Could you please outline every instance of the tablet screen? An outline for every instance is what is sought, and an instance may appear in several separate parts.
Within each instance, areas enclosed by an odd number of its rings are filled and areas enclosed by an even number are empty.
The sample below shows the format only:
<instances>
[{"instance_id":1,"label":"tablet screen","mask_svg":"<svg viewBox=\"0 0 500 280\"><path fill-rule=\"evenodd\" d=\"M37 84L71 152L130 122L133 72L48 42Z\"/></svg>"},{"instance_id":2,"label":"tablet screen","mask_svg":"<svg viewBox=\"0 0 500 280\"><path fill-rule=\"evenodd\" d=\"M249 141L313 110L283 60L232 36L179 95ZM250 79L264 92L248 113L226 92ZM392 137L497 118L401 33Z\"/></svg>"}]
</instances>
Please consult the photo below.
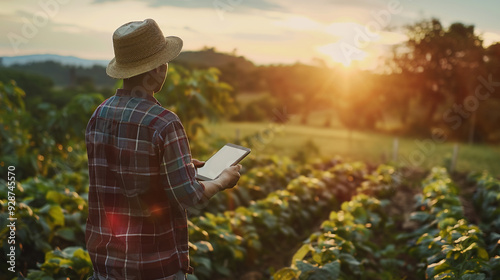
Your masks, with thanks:
<instances>
[{"instance_id":1,"label":"tablet screen","mask_svg":"<svg viewBox=\"0 0 500 280\"><path fill-rule=\"evenodd\" d=\"M205 180L212 180L217 178L222 172L226 168L238 162L245 156L250 152L248 148L241 147L234 145L225 145L215 154L206 161L205 165L197 170L197 178Z\"/></svg>"}]
</instances>

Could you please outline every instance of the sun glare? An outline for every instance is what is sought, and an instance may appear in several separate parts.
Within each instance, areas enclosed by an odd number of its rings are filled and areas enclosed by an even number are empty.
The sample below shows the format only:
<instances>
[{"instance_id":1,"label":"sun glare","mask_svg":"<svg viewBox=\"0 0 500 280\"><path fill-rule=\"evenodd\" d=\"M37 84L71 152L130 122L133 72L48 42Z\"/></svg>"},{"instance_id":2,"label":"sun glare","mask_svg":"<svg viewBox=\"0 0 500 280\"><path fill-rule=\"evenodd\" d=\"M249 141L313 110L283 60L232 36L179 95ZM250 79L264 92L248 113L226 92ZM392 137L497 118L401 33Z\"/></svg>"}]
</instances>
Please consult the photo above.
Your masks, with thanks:
<instances>
[{"instance_id":1,"label":"sun glare","mask_svg":"<svg viewBox=\"0 0 500 280\"><path fill-rule=\"evenodd\" d=\"M348 67L352 65L354 61L362 62L367 59L368 53L347 43L343 42L334 43L317 47L318 52L322 53L324 55L333 63L339 63L346 67Z\"/></svg>"}]
</instances>

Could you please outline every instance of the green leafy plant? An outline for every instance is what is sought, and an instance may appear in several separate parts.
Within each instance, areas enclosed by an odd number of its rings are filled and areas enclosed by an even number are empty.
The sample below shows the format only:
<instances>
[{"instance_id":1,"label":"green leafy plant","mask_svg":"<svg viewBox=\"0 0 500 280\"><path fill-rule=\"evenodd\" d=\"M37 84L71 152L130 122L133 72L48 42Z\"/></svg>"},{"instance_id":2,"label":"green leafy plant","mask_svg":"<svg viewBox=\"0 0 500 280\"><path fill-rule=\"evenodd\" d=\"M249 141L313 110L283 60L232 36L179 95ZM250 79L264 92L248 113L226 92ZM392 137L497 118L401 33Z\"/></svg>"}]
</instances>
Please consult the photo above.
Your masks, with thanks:
<instances>
[{"instance_id":1,"label":"green leafy plant","mask_svg":"<svg viewBox=\"0 0 500 280\"><path fill-rule=\"evenodd\" d=\"M495 279L500 277L500 181L487 173L480 174L471 174L468 179L475 182L477 187L473 197L473 201L476 212L480 217L480 221L479 226L484 233L488 252L490 256L490 260L489 264L492 272L491 278Z\"/></svg>"},{"instance_id":2,"label":"green leafy plant","mask_svg":"<svg viewBox=\"0 0 500 280\"><path fill-rule=\"evenodd\" d=\"M387 166L381 166L371 174L362 173L365 179L357 189L360 193L341 205L341 210L331 212L329 219L322 223L321 230L312 234L295 254L292 259L291 266L280 269L273 275L273 279L289 280L294 279L359 279L369 277L389 279L398 274L393 271L405 264L397 258L400 252L392 242L392 238L387 238L385 242L374 242L375 237L379 235L391 237L394 225L392 220L385 210L389 200L379 200L366 194L384 194L385 198L394 191L393 180L394 168ZM348 181L353 181L349 176L355 169L348 165L340 165L329 170L337 171L346 170ZM393 190L385 195L387 189ZM337 173L338 177L342 179L342 175Z\"/></svg>"},{"instance_id":3,"label":"green leafy plant","mask_svg":"<svg viewBox=\"0 0 500 280\"><path fill-rule=\"evenodd\" d=\"M45 254L45 262L39 265L41 270L30 270L27 276L27 279L38 280L67 279L75 279L82 280L86 279L92 275L92 265L90 257L87 251L86 251L80 247L68 247L62 250L58 249L50 251Z\"/></svg>"},{"instance_id":4,"label":"green leafy plant","mask_svg":"<svg viewBox=\"0 0 500 280\"><path fill-rule=\"evenodd\" d=\"M423 195L418 195L416 208L420 210L412 214L412 218L421 223L421 229L416 232L419 236L410 252L425 264L425 274L427 278L442 279L486 279L486 275L491 275L488 252L486 251L482 233L479 227L470 224L465 220L461 203L458 194L458 189L452 182L444 168L434 168L424 182Z\"/></svg>"}]
</instances>

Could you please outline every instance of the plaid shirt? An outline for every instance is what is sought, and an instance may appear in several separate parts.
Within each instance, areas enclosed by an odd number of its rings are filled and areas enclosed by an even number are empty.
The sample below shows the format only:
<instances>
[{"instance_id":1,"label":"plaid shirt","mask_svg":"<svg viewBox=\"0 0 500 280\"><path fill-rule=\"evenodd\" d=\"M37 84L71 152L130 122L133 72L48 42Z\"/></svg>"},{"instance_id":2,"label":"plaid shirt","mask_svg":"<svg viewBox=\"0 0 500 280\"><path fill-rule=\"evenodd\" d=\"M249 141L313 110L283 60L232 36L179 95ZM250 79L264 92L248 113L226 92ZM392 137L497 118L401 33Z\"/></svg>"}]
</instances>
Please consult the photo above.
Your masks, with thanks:
<instances>
[{"instance_id":1,"label":"plaid shirt","mask_svg":"<svg viewBox=\"0 0 500 280\"><path fill-rule=\"evenodd\" d=\"M94 268L94 276L101 279L172 279L174 274L180 270L190 272L188 251L187 208L197 205L203 197L204 186L195 179L195 168L192 162L188 140L179 118L172 112L162 107L154 97L146 94L139 96L127 90L118 89L115 95L103 102L96 110L89 121L86 132L86 138L90 184L88 200L89 204L89 214L86 227L86 243Z\"/></svg>"}]
</instances>

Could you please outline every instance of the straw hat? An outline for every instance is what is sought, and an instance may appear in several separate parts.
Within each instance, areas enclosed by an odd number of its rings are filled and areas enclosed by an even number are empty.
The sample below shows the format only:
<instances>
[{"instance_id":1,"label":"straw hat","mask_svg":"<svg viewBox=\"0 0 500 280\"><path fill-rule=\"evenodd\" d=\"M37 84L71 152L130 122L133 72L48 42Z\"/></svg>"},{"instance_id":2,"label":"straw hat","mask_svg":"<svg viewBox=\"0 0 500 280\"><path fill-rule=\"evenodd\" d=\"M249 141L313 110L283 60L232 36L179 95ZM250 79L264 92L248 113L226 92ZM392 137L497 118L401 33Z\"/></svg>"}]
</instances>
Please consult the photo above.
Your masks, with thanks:
<instances>
[{"instance_id":1,"label":"straw hat","mask_svg":"<svg viewBox=\"0 0 500 280\"><path fill-rule=\"evenodd\" d=\"M147 72L160 66L168 62L177 57L181 50L184 42L179 38L174 36L165 37L156 22L150 18L142 21L129 22L119 27L113 34L113 43L115 56L110 62L107 67L106 72L111 78L123 79Z\"/></svg>"}]
</instances>

